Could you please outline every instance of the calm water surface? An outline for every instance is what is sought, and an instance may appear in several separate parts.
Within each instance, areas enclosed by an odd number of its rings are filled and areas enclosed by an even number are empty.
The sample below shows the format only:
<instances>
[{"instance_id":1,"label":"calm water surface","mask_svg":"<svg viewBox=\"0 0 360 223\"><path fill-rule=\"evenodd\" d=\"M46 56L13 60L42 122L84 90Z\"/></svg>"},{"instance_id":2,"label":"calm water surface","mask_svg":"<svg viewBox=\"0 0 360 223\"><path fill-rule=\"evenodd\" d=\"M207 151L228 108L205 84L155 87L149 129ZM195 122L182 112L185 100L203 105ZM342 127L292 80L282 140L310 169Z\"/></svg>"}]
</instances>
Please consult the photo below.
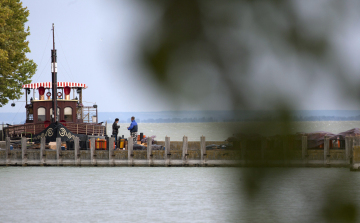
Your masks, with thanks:
<instances>
[{"instance_id":1,"label":"calm water surface","mask_svg":"<svg viewBox=\"0 0 360 223\"><path fill-rule=\"evenodd\" d=\"M184 135L187 136L189 141L199 141L201 136L205 136L207 141L221 141L225 140L239 130L239 131L253 133L259 133L265 136L270 136L278 134L281 134L281 130L284 125L282 123L272 122L210 122L206 123L139 123L139 133L142 132L147 136L151 136L155 135L157 140L164 141L166 136L170 137L171 141L182 141ZM289 129L290 133L303 132L309 133L311 132L324 131L336 134L354 128L360 128L360 121L309 121L307 122L292 122L293 126ZM131 133L126 129L130 124L128 123L119 123L120 127L119 132L119 136L129 137ZM110 136L112 132L112 123L108 123L107 128L107 132Z\"/></svg>"},{"instance_id":2,"label":"calm water surface","mask_svg":"<svg viewBox=\"0 0 360 223\"><path fill-rule=\"evenodd\" d=\"M325 222L321 214L324 206L327 202L327 195L342 191L337 199L346 198L348 202L360 203L356 185L360 185L360 174L352 172L345 168L272 168L267 170L252 168L180 168L114 167L95 167L0 167L0 222Z\"/></svg>"},{"instance_id":3,"label":"calm water surface","mask_svg":"<svg viewBox=\"0 0 360 223\"><path fill-rule=\"evenodd\" d=\"M237 130L247 132L259 133L265 136L269 136L279 134L281 134L281 130L284 125L282 123L272 122L211 122L209 123L139 123L139 132L143 132L145 135L150 136L155 135L157 140L161 141L165 141L165 136L169 136L172 141L181 141L184 135L188 136L188 141L199 141L201 136L205 136L208 141L222 141L233 135ZM288 130L292 133L301 132L311 133L309 132L324 131L336 134L356 127L360 128L360 121L310 121L308 122L293 122L293 127ZM119 136L124 135L125 137L129 137L129 131L125 128L129 127L129 123L120 123ZM107 130L110 135L112 131L112 123L108 123Z\"/></svg>"}]
</instances>

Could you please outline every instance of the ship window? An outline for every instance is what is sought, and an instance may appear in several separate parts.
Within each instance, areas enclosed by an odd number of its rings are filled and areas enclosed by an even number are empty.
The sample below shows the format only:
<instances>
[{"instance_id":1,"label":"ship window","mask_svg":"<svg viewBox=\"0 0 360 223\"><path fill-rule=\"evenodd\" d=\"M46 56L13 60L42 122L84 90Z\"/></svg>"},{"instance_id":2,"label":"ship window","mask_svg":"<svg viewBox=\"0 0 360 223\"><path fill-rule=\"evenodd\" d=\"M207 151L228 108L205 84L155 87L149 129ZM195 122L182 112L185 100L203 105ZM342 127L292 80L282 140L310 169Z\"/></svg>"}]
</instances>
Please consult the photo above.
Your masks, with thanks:
<instances>
[{"instance_id":1,"label":"ship window","mask_svg":"<svg viewBox=\"0 0 360 223\"><path fill-rule=\"evenodd\" d=\"M68 122L72 122L73 121L72 116L72 108L70 107L65 107L64 110L64 120Z\"/></svg>"},{"instance_id":2,"label":"ship window","mask_svg":"<svg viewBox=\"0 0 360 223\"><path fill-rule=\"evenodd\" d=\"M57 121L59 121L60 111L59 107L58 109L57 107ZM50 108L50 117L52 120L52 116L53 110L54 109Z\"/></svg>"},{"instance_id":3,"label":"ship window","mask_svg":"<svg viewBox=\"0 0 360 223\"><path fill-rule=\"evenodd\" d=\"M46 112L45 108L41 107L39 107L38 110L38 115L37 113L38 119L38 121L45 121L45 114L46 114L45 110Z\"/></svg>"},{"instance_id":4,"label":"ship window","mask_svg":"<svg viewBox=\"0 0 360 223\"><path fill-rule=\"evenodd\" d=\"M32 108L28 108L27 111L27 120L33 120L33 109Z\"/></svg>"}]
</instances>

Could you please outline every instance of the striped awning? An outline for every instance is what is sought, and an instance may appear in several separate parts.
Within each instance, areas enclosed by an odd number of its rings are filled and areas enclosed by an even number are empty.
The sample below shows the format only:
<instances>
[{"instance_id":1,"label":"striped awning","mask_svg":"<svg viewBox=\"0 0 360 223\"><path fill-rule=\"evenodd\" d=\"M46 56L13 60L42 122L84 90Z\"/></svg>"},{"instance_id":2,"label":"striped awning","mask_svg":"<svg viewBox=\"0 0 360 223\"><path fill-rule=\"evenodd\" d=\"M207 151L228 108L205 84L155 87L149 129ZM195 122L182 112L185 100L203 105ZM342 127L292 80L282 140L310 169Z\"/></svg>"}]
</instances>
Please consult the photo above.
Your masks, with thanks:
<instances>
[{"instance_id":1,"label":"striped awning","mask_svg":"<svg viewBox=\"0 0 360 223\"><path fill-rule=\"evenodd\" d=\"M38 89L40 87L44 87L45 89L52 88L52 83L50 82L39 82L41 83L36 83L26 84L22 86L22 88L27 89ZM86 85L81 83L67 82L57 82L58 89L59 88L67 87L74 88L87 88L87 86Z\"/></svg>"}]
</instances>

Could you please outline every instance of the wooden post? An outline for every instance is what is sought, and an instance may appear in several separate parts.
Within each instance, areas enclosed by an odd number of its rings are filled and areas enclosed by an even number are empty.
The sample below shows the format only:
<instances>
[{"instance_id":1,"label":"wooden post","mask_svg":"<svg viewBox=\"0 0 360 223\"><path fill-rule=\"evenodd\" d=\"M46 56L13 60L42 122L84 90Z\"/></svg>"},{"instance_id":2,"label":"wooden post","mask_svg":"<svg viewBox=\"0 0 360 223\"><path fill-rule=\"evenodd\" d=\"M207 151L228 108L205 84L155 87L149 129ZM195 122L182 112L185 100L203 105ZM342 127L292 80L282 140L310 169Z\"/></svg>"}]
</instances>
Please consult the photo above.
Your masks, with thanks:
<instances>
[{"instance_id":1,"label":"wooden post","mask_svg":"<svg viewBox=\"0 0 360 223\"><path fill-rule=\"evenodd\" d=\"M90 149L91 153L91 164L95 166L96 166L96 160L95 155L96 157L95 150L95 139L93 136L90 141L91 143Z\"/></svg>"},{"instance_id":2,"label":"wooden post","mask_svg":"<svg viewBox=\"0 0 360 223\"><path fill-rule=\"evenodd\" d=\"M128 166L133 166L133 158L134 154L133 153L133 139L134 138L130 137L128 139Z\"/></svg>"},{"instance_id":3,"label":"wooden post","mask_svg":"<svg viewBox=\"0 0 360 223\"><path fill-rule=\"evenodd\" d=\"M206 166L207 164L206 165L207 158L206 149L205 136L201 136L200 139L200 143L201 159L201 164L202 166Z\"/></svg>"},{"instance_id":4,"label":"wooden post","mask_svg":"<svg viewBox=\"0 0 360 223\"><path fill-rule=\"evenodd\" d=\"M22 166L27 166L28 158L27 150L27 146L26 137L22 137L21 140L22 156Z\"/></svg>"},{"instance_id":5,"label":"wooden post","mask_svg":"<svg viewBox=\"0 0 360 223\"><path fill-rule=\"evenodd\" d=\"M350 144L349 146L350 142L349 144L350 139L349 136L345 136L345 159L347 163L349 159L349 148Z\"/></svg>"},{"instance_id":6,"label":"wooden post","mask_svg":"<svg viewBox=\"0 0 360 223\"><path fill-rule=\"evenodd\" d=\"M10 137L6 137L5 142L6 140L5 144L6 142L6 152L5 157L6 155L5 159L6 157L6 165L10 165L10 154L11 156L10 149Z\"/></svg>"},{"instance_id":7,"label":"wooden post","mask_svg":"<svg viewBox=\"0 0 360 223\"><path fill-rule=\"evenodd\" d=\"M80 154L80 146L79 141L80 143L79 137L75 137L74 142L74 152L75 164L76 166L80 166L81 165Z\"/></svg>"},{"instance_id":8,"label":"wooden post","mask_svg":"<svg viewBox=\"0 0 360 223\"><path fill-rule=\"evenodd\" d=\"M350 161L351 169L356 169L356 170L360 169L359 162L359 152L360 140L360 136L357 135L350 138L352 138L352 145L350 157Z\"/></svg>"},{"instance_id":9,"label":"wooden post","mask_svg":"<svg viewBox=\"0 0 360 223\"><path fill-rule=\"evenodd\" d=\"M152 150L152 138L150 137L148 137L147 142L147 157L149 166L153 166L153 161L152 157L153 159Z\"/></svg>"},{"instance_id":10,"label":"wooden post","mask_svg":"<svg viewBox=\"0 0 360 223\"><path fill-rule=\"evenodd\" d=\"M352 139L352 144L351 153L350 160L350 164L352 165L356 164L354 162L353 156L354 158L354 147L358 146L357 140L358 138L357 136L353 136Z\"/></svg>"},{"instance_id":11,"label":"wooden post","mask_svg":"<svg viewBox=\"0 0 360 223\"><path fill-rule=\"evenodd\" d=\"M79 134L78 131L78 123L77 126L77 134Z\"/></svg>"},{"instance_id":12,"label":"wooden post","mask_svg":"<svg viewBox=\"0 0 360 223\"><path fill-rule=\"evenodd\" d=\"M116 138L113 137L109 138L109 166L114 166L114 156L115 158L114 151L114 143L115 139Z\"/></svg>"},{"instance_id":13,"label":"wooden post","mask_svg":"<svg viewBox=\"0 0 360 223\"><path fill-rule=\"evenodd\" d=\"M354 145L354 138L356 138L355 136L351 136L349 141L350 141L349 157L349 159L350 164L352 164L353 160Z\"/></svg>"},{"instance_id":14,"label":"wooden post","mask_svg":"<svg viewBox=\"0 0 360 223\"><path fill-rule=\"evenodd\" d=\"M330 142L329 144L329 138L330 137L326 136L324 138L324 163L325 165L329 165L330 159L329 161L330 155L329 146Z\"/></svg>"},{"instance_id":15,"label":"wooden post","mask_svg":"<svg viewBox=\"0 0 360 223\"><path fill-rule=\"evenodd\" d=\"M61 144L61 138L59 137L57 138L56 139L56 144L57 160L57 165L60 166L62 165L62 159Z\"/></svg>"},{"instance_id":16,"label":"wooden post","mask_svg":"<svg viewBox=\"0 0 360 223\"><path fill-rule=\"evenodd\" d=\"M355 136L352 138L353 140L352 139L353 143L353 147L358 146L357 142L357 138L359 138Z\"/></svg>"},{"instance_id":17,"label":"wooden post","mask_svg":"<svg viewBox=\"0 0 360 223\"><path fill-rule=\"evenodd\" d=\"M166 135L165 140L165 149L164 156L165 162L165 166L171 166L170 160L171 156L170 149L170 137L167 137Z\"/></svg>"},{"instance_id":18,"label":"wooden post","mask_svg":"<svg viewBox=\"0 0 360 223\"><path fill-rule=\"evenodd\" d=\"M41 136L40 143L40 164L42 167L45 163L45 158L46 156L45 151L45 147L46 141L44 135L42 138Z\"/></svg>"},{"instance_id":19,"label":"wooden post","mask_svg":"<svg viewBox=\"0 0 360 223\"><path fill-rule=\"evenodd\" d=\"M186 136L184 136L183 139L182 154L183 166L188 166L188 160L189 156L188 151L188 137Z\"/></svg>"},{"instance_id":20,"label":"wooden post","mask_svg":"<svg viewBox=\"0 0 360 223\"><path fill-rule=\"evenodd\" d=\"M348 164L350 164L351 150L352 152L353 142L353 137L349 136L346 136L345 139L345 159Z\"/></svg>"},{"instance_id":21,"label":"wooden post","mask_svg":"<svg viewBox=\"0 0 360 223\"><path fill-rule=\"evenodd\" d=\"M305 164L309 163L308 162L308 149L307 136L302 136L302 158Z\"/></svg>"}]
</instances>

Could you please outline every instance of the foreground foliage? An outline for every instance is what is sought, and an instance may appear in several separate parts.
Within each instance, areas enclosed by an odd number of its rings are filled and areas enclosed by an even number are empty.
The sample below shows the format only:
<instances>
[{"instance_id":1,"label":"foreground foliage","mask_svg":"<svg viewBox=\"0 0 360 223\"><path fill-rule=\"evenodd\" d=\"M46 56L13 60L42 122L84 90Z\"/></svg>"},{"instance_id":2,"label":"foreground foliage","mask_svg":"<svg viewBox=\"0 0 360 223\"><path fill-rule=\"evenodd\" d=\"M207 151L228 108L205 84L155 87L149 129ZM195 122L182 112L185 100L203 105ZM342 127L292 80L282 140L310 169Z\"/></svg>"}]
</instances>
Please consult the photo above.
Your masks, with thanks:
<instances>
[{"instance_id":1,"label":"foreground foliage","mask_svg":"<svg viewBox=\"0 0 360 223\"><path fill-rule=\"evenodd\" d=\"M19 0L15 1L4 0L0 0L0 107L8 103L9 100L19 99L22 94L21 90L23 84L29 84L31 78L34 74L36 70L36 64L31 60L26 57L26 53L30 53L29 43L26 39L30 34L28 26L25 32L25 24L28 20L29 12L26 7L24 8Z\"/></svg>"}]
</instances>

